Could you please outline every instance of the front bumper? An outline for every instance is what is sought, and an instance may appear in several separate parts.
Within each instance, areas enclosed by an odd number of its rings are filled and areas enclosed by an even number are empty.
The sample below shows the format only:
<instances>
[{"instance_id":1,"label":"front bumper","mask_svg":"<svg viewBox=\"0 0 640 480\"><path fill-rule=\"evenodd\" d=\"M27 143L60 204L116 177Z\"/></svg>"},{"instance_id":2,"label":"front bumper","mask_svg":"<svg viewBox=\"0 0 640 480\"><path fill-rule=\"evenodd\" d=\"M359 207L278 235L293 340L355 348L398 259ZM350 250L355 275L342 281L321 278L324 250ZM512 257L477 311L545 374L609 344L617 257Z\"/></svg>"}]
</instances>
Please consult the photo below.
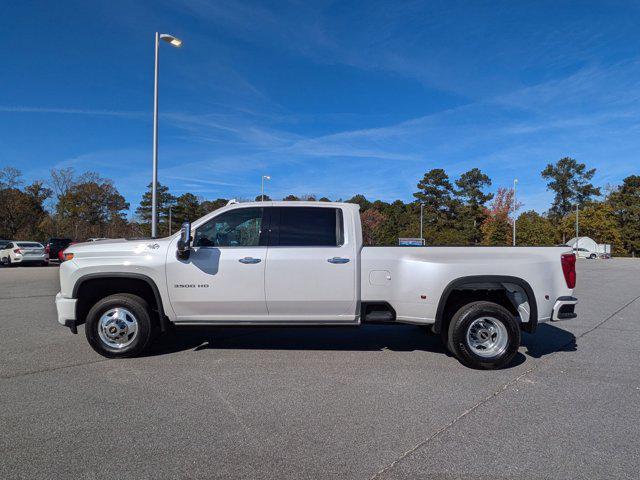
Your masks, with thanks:
<instances>
[{"instance_id":1,"label":"front bumper","mask_svg":"<svg viewBox=\"0 0 640 480\"><path fill-rule=\"evenodd\" d=\"M63 297L61 293L58 293L55 300L58 317L58 322L62 325L67 326L71 328L71 325L75 326L76 318L76 307L77 299L67 298Z\"/></svg>"},{"instance_id":2,"label":"front bumper","mask_svg":"<svg viewBox=\"0 0 640 480\"><path fill-rule=\"evenodd\" d=\"M575 312L575 306L579 300L577 298L570 296L564 296L558 298L555 303L553 309L551 317L551 321L558 321L576 318L578 316Z\"/></svg>"}]
</instances>

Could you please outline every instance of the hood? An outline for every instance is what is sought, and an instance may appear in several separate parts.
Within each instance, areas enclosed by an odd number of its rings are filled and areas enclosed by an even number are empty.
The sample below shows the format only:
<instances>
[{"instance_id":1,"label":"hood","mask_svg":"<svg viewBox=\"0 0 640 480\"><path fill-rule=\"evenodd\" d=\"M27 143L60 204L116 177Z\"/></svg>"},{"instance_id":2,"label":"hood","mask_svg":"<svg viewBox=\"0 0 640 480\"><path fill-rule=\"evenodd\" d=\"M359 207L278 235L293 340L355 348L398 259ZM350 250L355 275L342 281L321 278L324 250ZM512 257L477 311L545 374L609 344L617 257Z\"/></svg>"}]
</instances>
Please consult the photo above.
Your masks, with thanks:
<instances>
[{"instance_id":1,"label":"hood","mask_svg":"<svg viewBox=\"0 0 640 480\"><path fill-rule=\"evenodd\" d=\"M70 245L65 251L69 253L73 253L76 257L107 256L146 254L158 253L165 250L170 242L172 238L152 239L146 239L128 240L124 239L115 239L101 240L93 242L87 242Z\"/></svg>"}]
</instances>

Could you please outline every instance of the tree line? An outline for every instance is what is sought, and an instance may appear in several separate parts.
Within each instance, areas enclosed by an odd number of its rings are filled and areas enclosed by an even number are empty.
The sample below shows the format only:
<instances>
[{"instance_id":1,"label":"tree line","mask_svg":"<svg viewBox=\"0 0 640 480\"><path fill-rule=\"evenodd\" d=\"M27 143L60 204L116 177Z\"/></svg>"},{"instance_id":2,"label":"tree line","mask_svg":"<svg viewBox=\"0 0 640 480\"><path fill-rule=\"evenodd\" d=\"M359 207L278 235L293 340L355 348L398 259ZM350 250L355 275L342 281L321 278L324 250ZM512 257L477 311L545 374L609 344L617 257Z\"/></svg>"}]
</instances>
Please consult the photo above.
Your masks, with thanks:
<instances>
[{"instance_id":1,"label":"tree line","mask_svg":"<svg viewBox=\"0 0 640 480\"><path fill-rule=\"evenodd\" d=\"M516 219L516 245L549 245L562 244L575 235L575 208L579 210L580 235L593 237L598 243L611 243L616 254L635 255L640 251L640 175L627 176L620 185L607 187L604 192L591 183L596 171L571 158L565 157L546 167L539 173L555 196L550 207L545 213L522 209L522 204L516 202L513 188L500 187L493 189L492 179L478 168L473 168L452 180L443 168L431 169L419 180L411 202L371 200L359 194L343 201L359 204L365 245L397 245L399 237L419 237L421 209L423 222L423 235L427 245L511 245L514 212L520 212ZM150 233L151 207L151 184L147 189L132 219L126 218L130 205L119 192L112 181L91 171L79 175L71 168L50 171L50 178L26 184L20 171L11 167L0 168L0 238L44 240L50 237L66 237L79 240L95 237L148 237ZM158 230L162 236L175 232L183 221L196 219L226 204L227 198L210 200L188 193L174 196L166 185L159 185L157 190ZM325 197L287 195L283 200L332 201Z\"/></svg>"}]
</instances>

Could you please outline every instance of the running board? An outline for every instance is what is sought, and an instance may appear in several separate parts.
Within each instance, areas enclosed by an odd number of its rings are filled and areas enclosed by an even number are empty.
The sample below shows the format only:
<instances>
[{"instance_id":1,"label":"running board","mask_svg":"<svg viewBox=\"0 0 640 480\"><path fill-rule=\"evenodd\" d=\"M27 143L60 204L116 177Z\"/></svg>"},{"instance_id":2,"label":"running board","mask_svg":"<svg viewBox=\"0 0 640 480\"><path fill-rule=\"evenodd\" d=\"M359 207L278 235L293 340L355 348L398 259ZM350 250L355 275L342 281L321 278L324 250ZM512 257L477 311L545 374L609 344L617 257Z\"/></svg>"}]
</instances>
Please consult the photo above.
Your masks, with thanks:
<instances>
[{"instance_id":1,"label":"running board","mask_svg":"<svg viewBox=\"0 0 640 480\"><path fill-rule=\"evenodd\" d=\"M173 321L174 325L179 326L238 326L240 327L245 326L249 327L262 326L326 326L357 326L361 324L359 318L351 321L251 321L245 320L223 321L191 320Z\"/></svg>"}]
</instances>

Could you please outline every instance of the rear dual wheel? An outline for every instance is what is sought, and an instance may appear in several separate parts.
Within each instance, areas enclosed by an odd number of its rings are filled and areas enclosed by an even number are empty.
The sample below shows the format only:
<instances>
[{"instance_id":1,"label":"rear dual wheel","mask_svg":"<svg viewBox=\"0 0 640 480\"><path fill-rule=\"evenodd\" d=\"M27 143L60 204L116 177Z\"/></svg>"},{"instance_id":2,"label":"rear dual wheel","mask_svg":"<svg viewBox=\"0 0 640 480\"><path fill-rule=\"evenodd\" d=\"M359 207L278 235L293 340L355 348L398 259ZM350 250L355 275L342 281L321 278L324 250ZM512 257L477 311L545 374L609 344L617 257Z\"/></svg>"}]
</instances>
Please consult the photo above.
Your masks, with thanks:
<instances>
[{"instance_id":1,"label":"rear dual wheel","mask_svg":"<svg viewBox=\"0 0 640 480\"><path fill-rule=\"evenodd\" d=\"M520 343L521 337L519 324L511 313L505 308L493 302L477 301L463 306L455 313L450 322L446 338L447 348L464 364L472 368L487 369L497 369L507 366L513 359L517 353Z\"/></svg>"}]
</instances>

